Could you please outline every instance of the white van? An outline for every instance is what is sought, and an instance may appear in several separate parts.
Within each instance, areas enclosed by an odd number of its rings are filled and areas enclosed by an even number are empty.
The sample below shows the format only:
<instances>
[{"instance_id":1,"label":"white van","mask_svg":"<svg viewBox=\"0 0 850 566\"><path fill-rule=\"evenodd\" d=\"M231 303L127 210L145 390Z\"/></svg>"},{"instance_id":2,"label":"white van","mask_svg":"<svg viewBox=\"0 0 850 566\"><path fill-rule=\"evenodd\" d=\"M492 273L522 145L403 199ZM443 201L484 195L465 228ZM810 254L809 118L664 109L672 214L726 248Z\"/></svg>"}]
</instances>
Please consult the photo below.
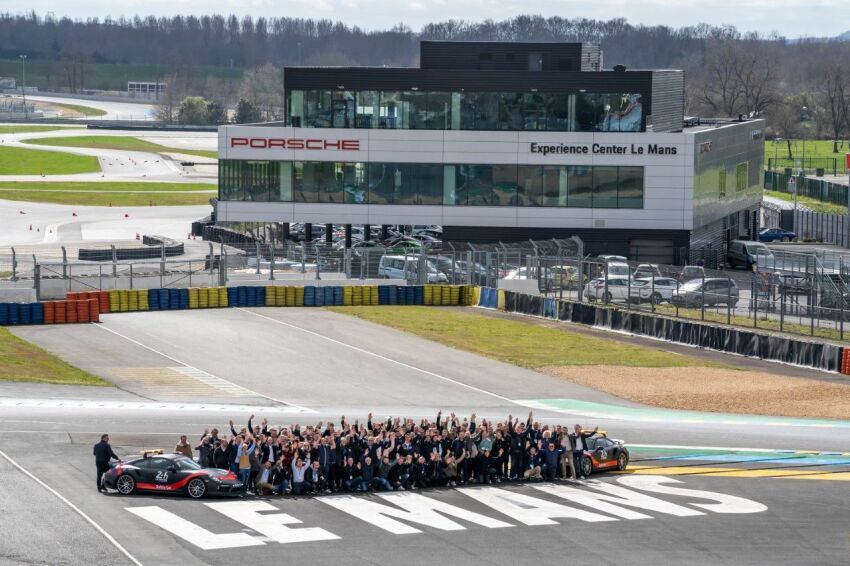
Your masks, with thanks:
<instances>
[{"instance_id":1,"label":"white van","mask_svg":"<svg viewBox=\"0 0 850 566\"><path fill-rule=\"evenodd\" d=\"M378 276L382 278L395 279L416 279L419 267L419 256L385 255L380 258L378 272ZM438 271L434 263L426 260L427 279L427 283L447 283L449 278L443 273Z\"/></svg>"}]
</instances>

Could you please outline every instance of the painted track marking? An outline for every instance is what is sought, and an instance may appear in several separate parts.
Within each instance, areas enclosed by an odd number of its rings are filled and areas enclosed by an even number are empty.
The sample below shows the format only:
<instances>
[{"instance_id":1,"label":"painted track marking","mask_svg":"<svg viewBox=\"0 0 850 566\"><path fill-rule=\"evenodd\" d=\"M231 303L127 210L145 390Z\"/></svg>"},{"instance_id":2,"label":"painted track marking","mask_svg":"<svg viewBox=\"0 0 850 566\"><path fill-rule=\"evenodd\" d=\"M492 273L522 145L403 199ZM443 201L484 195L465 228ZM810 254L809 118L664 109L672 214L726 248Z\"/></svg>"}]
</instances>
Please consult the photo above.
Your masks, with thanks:
<instances>
[{"instance_id":1,"label":"painted track marking","mask_svg":"<svg viewBox=\"0 0 850 566\"><path fill-rule=\"evenodd\" d=\"M34 481L56 497L80 516L91 525L136 566L142 566L142 563L132 555L113 537L104 529L84 512L62 495L20 465L4 452L0 449L0 455L22 473Z\"/></svg>"},{"instance_id":2,"label":"painted track marking","mask_svg":"<svg viewBox=\"0 0 850 566\"><path fill-rule=\"evenodd\" d=\"M182 366L194 370L203 371L193 366L165 353L109 328L102 325L95 325L95 327L111 333L152 352L173 361ZM286 405L297 408L305 412L314 412L314 411L254 391L243 388L232 382L211 374L207 374L222 382L230 385L234 387L239 387L256 395L283 405Z\"/></svg>"},{"instance_id":3,"label":"painted track marking","mask_svg":"<svg viewBox=\"0 0 850 566\"><path fill-rule=\"evenodd\" d=\"M467 389L496 398L509 403L519 405L523 405L522 403L477 387L463 383L442 375L388 357L323 335L311 330L238 307L235 309L267 320L274 323L289 327L305 333L364 354L401 366Z\"/></svg>"}]
</instances>

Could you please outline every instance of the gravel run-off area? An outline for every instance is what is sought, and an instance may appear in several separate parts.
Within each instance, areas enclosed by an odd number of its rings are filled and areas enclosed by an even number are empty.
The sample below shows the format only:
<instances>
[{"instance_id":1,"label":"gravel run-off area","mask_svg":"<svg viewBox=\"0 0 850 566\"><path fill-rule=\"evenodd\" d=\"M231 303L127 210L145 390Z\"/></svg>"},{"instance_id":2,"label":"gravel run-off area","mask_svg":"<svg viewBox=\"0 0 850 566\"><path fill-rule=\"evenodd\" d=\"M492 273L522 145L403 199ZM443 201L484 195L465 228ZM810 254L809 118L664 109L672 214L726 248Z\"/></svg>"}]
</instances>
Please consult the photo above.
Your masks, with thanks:
<instances>
[{"instance_id":1,"label":"gravel run-off area","mask_svg":"<svg viewBox=\"0 0 850 566\"><path fill-rule=\"evenodd\" d=\"M819 418L850 419L850 386L841 384L760 372L717 368L684 367L666 368L647 368L599 365L576 367L563 366L538 368L543 373L584 385L636 402L667 408L700 411Z\"/></svg>"}]
</instances>

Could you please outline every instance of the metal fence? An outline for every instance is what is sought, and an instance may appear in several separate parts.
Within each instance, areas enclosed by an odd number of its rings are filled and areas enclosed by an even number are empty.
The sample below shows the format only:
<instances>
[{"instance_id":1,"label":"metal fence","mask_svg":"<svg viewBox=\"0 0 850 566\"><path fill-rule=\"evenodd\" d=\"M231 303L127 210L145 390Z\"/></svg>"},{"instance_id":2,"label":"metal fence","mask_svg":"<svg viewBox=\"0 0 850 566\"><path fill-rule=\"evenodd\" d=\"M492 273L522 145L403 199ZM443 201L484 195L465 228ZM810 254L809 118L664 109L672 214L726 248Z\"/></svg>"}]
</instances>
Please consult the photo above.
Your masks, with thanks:
<instances>
[{"instance_id":1,"label":"metal fence","mask_svg":"<svg viewBox=\"0 0 850 566\"><path fill-rule=\"evenodd\" d=\"M797 176L796 189L798 195L812 198L817 200L842 206L847 206L848 188L845 184L830 182L824 179L801 176ZM791 194L788 181L791 176L784 173L765 171L764 176L764 189Z\"/></svg>"},{"instance_id":2,"label":"metal fence","mask_svg":"<svg viewBox=\"0 0 850 566\"><path fill-rule=\"evenodd\" d=\"M837 175L847 172L843 158L820 157L818 158L806 158L768 157L767 162L767 169L771 171L783 171L786 169L791 169L795 171L803 170L808 174L817 174L819 170L824 174Z\"/></svg>"},{"instance_id":3,"label":"metal fence","mask_svg":"<svg viewBox=\"0 0 850 566\"><path fill-rule=\"evenodd\" d=\"M563 300L600 303L616 308L655 313L671 317L736 325L837 340L845 340L845 324L850 316L850 291L847 284L850 279L850 263L846 257L829 257L826 266L819 256L788 252L775 252L774 259L757 271L715 270L693 266L686 267L632 262L601 262L595 259L564 260L560 258L543 257L529 272L536 280L537 291L542 295ZM516 291L529 292L529 288L514 287Z\"/></svg>"},{"instance_id":4,"label":"metal fence","mask_svg":"<svg viewBox=\"0 0 850 566\"><path fill-rule=\"evenodd\" d=\"M0 249L0 288L33 288L39 298L60 298L68 291L213 286L281 281L360 280L392 279L414 284L439 283L481 285L543 295L564 300L601 303L616 308L644 311L685 319L692 319L843 340L850 302L850 254L824 252L817 254L774 251L774 258L754 271L716 270L692 265L685 267L586 257L579 238L485 245L445 243L442 249L420 249L397 252L380 247L340 248L333 245L289 242L275 245L257 242L201 243L187 249L185 257L173 258L114 260L98 262L75 260L70 248L15 249L14 255Z\"/></svg>"}]
</instances>

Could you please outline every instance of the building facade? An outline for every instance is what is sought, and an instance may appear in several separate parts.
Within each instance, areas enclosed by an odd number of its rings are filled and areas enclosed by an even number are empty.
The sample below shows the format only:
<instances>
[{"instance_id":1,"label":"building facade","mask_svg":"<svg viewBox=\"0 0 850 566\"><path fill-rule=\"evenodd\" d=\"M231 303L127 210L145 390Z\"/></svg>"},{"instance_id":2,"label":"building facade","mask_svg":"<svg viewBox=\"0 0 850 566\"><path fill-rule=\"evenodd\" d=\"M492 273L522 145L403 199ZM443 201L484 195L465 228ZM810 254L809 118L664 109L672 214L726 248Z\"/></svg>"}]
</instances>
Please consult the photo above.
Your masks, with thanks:
<instances>
[{"instance_id":1,"label":"building facade","mask_svg":"<svg viewBox=\"0 0 850 566\"><path fill-rule=\"evenodd\" d=\"M761 193L759 177L762 165L761 121L682 127L683 73L669 70L631 71L621 67L601 72L601 55L596 44L455 42L422 42L420 68L293 68L285 70L286 114L284 123L226 126L219 129L219 197L216 220L366 224L442 224L445 240L493 242L579 235L590 253L615 253L664 261L681 261L692 245L715 245L712 234L735 238L729 217L757 209Z\"/></svg>"}]
</instances>

